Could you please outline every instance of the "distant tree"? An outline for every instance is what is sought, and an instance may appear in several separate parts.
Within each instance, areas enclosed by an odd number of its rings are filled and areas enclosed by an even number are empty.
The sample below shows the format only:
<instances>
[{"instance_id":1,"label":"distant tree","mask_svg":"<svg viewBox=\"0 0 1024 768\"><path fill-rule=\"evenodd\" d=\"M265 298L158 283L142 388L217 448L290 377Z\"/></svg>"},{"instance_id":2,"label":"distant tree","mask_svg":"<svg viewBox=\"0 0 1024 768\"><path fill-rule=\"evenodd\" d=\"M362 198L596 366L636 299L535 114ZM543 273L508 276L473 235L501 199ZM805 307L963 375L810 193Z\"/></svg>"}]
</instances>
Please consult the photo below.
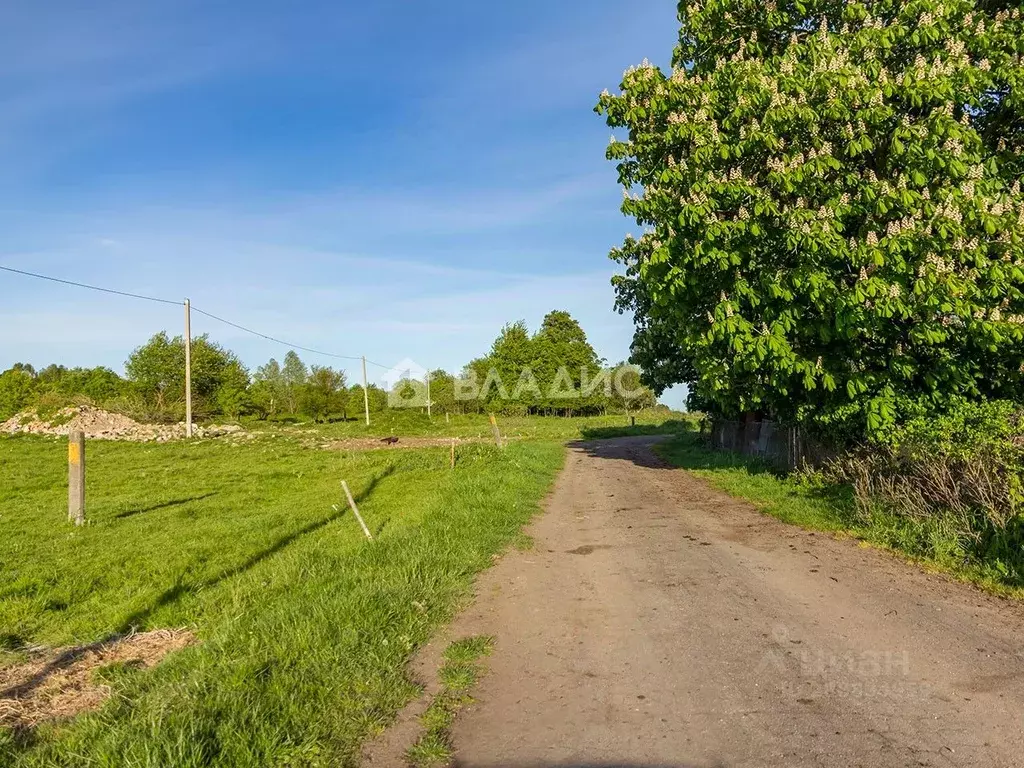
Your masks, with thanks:
<instances>
[{"instance_id":1,"label":"distant tree","mask_svg":"<svg viewBox=\"0 0 1024 768\"><path fill-rule=\"evenodd\" d=\"M455 411L455 377L441 368L430 372L430 396L432 412L437 413L450 413Z\"/></svg>"},{"instance_id":2,"label":"distant tree","mask_svg":"<svg viewBox=\"0 0 1024 768\"><path fill-rule=\"evenodd\" d=\"M567 311L553 311L546 315L538 332L532 341L535 358L534 364L545 397L540 405L549 410L569 414L603 409L607 404L604 383L592 389L590 385L599 380L603 373L602 362L579 324Z\"/></svg>"},{"instance_id":3,"label":"distant tree","mask_svg":"<svg viewBox=\"0 0 1024 768\"><path fill-rule=\"evenodd\" d=\"M652 389L642 383L640 370L636 366L623 362L611 369L612 392L610 400L611 405L628 413L653 407L657 404L657 398Z\"/></svg>"},{"instance_id":4,"label":"distant tree","mask_svg":"<svg viewBox=\"0 0 1024 768\"><path fill-rule=\"evenodd\" d=\"M23 372L34 378L36 375L36 370L31 364L20 362L16 362L10 370L15 371Z\"/></svg>"},{"instance_id":5,"label":"distant tree","mask_svg":"<svg viewBox=\"0 0 1024 768\"><path fill-rule=\"evenodd\" d=\"M328 367L315 365L311 367L307 383L304 388L301 406L304 413L319 421L326 420L331 414L345 412L348 396L345 373Z\"/></svg>"},{"instance_id":6,"label":"distant tree","mask_svg":"<svg viewBox=\"0 0 1024 768\"><path fill-rule=\"evenodd\" d=\"M102 404L118 397L125 392L125 381L113 371L106 367L86 368L78 367L69 369L59 365L49 365L37 374L36 380L41 392L56 394L68 398L86 398L97 404Z\"/></svg>"},{"instance_id":7,"label":"distant tree","mask_svg":"<svg viewBox=\"0 0 1024 768\"><path fill-rule=\"evenodd\" d=\"M537 404L537 390L519 385L523 376L530 373L535 363L535 348L525 322L521 320L504 326L494 342L486 363L486 371L481 382L481 400L490 409L503 411L526 409Z\"/></svg>"},{"instance_id":8,"label":"distant tree","mask_svg":"<svg viewBox=\"0 0 1024 768\"><path fill-rule=\"evenodd\" d=\"M250 385L250 379L247 369L237 360L231 360L224 367L220 376L220 382L216 392L216 401L219 411L230 418L235 419L244 414L252 412L254 405L249 389Z\"/></svg>"},{"instance_id":9,"label":"distant tree","mask_svg":"<svg viewBox=\"0 0 1024 768\"><path fill-rule=\"evenodd\" d=\"M184 342L181 336L170 338L164 331L152 337L147 343L133 352L126 364L126 372L134 390L152 410L152 417L164 419L170 418L181 419L183 411L185 379L184 372ZM220 411L219 392L226 385L236 387L245 370L234 353L209 340L205 334L192 340L192 382L194 415L199 418ZM243 374L247 383L248 374Z\"/></svg>"},{"instance_id":10,"label":"distant tree","mask_svg":"<svg viewBox=\"0 0 1024 768\"><path fill-rule=\"evenodd\" d=\"M286 402L290 413L296 413L299 409L299 401L309 376L307 368L296 352L290 351L285 355L282 373Z\"/></svg>"},{"instance_id":11,"label":"distant tree","mask_svg":"<svg viewBox=\"0 0 1024 768\"><path fill-rule=\"evenodd\" d=\"M106 403L124 394L126 387L126 382L116 373L107 367L98 367L90 369L80 368L71 369L64 377L62 386L68 394L81 394L97 403Z\"/></svg>"},{"instance_id":12,"label":"distant tree","mask_svg":"<svg viewBox=\"0 0 1024 768\"><path fill-rule=\"evenodd\" d=\"M56 364L49 365L35 373L30 373L27 366L21 364L9 370L28 378L32 383L33 394L31 400L47 399L48 405L59 404L63 401L86 399L97 405L103 405L122 395L125 389L125 381L113 371L105 367L89 368L69 368Z\"/></svg>"},{"instance_id":13,"label":"distant tree","mask_svg":"<svg viewBox=\"0 0 1024 768\"><path fill-rule=\"evenodd\" d=\"M51 364L35 373L35 378L38 384L46 388L55 389L67 373L68 369L64 366L55 364Z\"/></svg>"},{"instance_id":14,"label":"distant tree","mask_svg":"<svg viewBox=\"0 0 1024 768\"><path fill-rule=\"evenodd\" d=\"M273 416L286 405L287 397L287 387L283 372L279 363L275 359L271 359L268 363L258 368L255 374L251 394L254 407L265 416Z\"/></svg>"},{"instance_id":15,"label":"distant tree","mask_svg":"<svg viewBox=\"0 0 1024 768\"><path fill-rule=\"evenodd\" d=\"M0 420L6 420L28 406L34 394L35 388L35 383L32 376L23 368L11 368L0 375Z\"/></svg>"},{"instance_id":16,"label":"distant tree","mask_svg":"<svg viewBox=\"0 0 1024 768\"><path fill-rule=\"evenodd\" d=\"M136 349L126 362L125 367L128 378L139 395L160 414L167 413L170 406L182 402L184 395L184 347L178 338L172 340L166 332L160 332L152 337L146 344Z\"/></svg>"},{"instance_id":17,"label":"distant tree","mask_svg":"<svg viewBox=\"0 0 1024 768\"><path fill-rule=\"evenodd\" d=\"M460 374L454 381L455 395L455 408L460 413L481 413L485 408L485 404L482 399L480 389L487 377L490 365L488 357L481 357L473 360L464 366Z\"/></svg>"},{"instance_id":18,"label":"distant tree","mask_svg":"<svg viewBox=\"0 0 1024 768\"><path fill-rule=\"evenodd\" d=\"M362 384L354 384L349 388L346 409L346 417L359 415L363 413L364 407L364 392ZM387 409L388 393L378 385L368 384L369 409L371 413L378 413Z\"/></svg>"},{"instance_id":19,"label":"distant tree","mask_svg":"<svg viewBox=\"0 0 1024 768\"><path fill-rule=\"evenodd\" d=\"M609 374L578 322L566 311L552 311L545 317L539 330L532 336L523 320L504 326L487 356L470 361L457 379L452 379L454 406L463 412L475 412L483 409L525 413L593 413L603 410L609 404L606 390L610 384Z\"/></svg>"},{"instance_id":20,"label":"distant tree","mask_svg":"<svg viewBox=\"0 0 1024 768\"><path fill-rule=\"evenodd\" d=\"M406 376L396 381L389 394L389 403L402 403L397 407L408 408L421 407L425 409L427 400L425 379L417 379Z\"/></svg>"}]
</instances>

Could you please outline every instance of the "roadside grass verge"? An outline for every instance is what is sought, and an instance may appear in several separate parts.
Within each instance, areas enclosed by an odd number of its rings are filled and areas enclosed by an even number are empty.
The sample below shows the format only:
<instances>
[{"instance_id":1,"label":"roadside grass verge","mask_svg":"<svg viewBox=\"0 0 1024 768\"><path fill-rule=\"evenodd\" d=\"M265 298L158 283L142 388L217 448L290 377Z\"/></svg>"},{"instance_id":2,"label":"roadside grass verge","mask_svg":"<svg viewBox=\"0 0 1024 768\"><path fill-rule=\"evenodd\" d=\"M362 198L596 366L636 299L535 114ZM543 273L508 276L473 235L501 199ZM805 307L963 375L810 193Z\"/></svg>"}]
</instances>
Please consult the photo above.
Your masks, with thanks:
<instances>
[{"instance_id":1,"label":"roadside grass verge","mask_svg":"<svg viewBox=\"0 0 1024 768\"><path fill-rule=\"evenodd\" d=\"M469 598L472 578L518 536L562 464L564 450L557 442L515 442L502 452L484 444L460 447L458 468L449 470L447 449L340 453L306 449L287 441L263 439L239 447L215 440L161 445L92 441L87 448L87 525L77 529L66 522L66 441L27 437L0 438L0 663L14 663L28 646L75 646L115 636L131 629L190 627L199 642L169 656L153 670L116 669L101 675L113 690L102 709L24 733L0 726L0 766L355 766L361 741L383 729L417 690L403 673L408 657ZM377 541L367 543L343 502L339 480L346 478Z\"/></svg>"},{"instance_id":2,"label":"roadside grass verge","mask_svg":"<svg viewBox=\"0 0 1024 768\"><path fill-rule=\"evenodd\" d=\"M491 652L493 637L477 636L453 642L444 653L445 662L439 672L441 688L420 720L424 727L424 734L407 752L408 761L417 768L435 768L448 765L452 758L451 727L458 712L473 700L469 693L477 681L483 669L479 660Z\"/></svg>"},{"instance_id":3,"label":"roadside grass verge","mask_svg":"<svg viewBox=\"0 0 1024 768\"><path fill-rule=\"evenodd\" d=\"M994 564L972 556L969 543L961 539L952 520L940 517L921 519L897 516L877 507L866 514L858 512L851 486L826 483L816 474L786 475L757 460L734 453L708 449L697 434L683 434L655 446L656 452L671 465L686 469L719 490L750 502L760 511L788 523L811 529L855 538L869 545L884 549L933 571L944 573L997 594L1024 599L1024 588L1006 581L1005 573Z\"/></svg>"}]
</instances>

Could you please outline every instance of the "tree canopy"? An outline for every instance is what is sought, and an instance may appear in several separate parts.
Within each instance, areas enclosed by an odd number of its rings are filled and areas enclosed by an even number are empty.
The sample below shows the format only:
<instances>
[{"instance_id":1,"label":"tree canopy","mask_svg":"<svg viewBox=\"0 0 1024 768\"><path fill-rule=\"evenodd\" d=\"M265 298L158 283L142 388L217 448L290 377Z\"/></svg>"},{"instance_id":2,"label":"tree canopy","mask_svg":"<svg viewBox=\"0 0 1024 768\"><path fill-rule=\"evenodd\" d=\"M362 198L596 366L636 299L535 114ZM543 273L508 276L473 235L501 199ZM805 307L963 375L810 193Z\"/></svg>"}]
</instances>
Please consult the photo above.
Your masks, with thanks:
<instances>
[{"instance_id":1,"label":"tree canopy","mask_svg":"<svg viewBox=\"0 0 1024 768\"><path fill-rule=\"evenodd\" d=\"M637 383L637 388L624 398L614 391L614 383L629 384L630 378L616 375L618 368L606 368L578 322L568 312L558 310L547 313L536 333L531 334L524 321L507 324L495 339L489 354L468 363L455 387L456 391L478 390L478 399L461 401L474 407L494 410L561 415L595 413L614 406L629 411L633 403L654 403L656 399L651 391Z\"/></svg>"},{"instance_id":2,"label":"tree canopy","mask_svg":"<svg viewBox=\"0 0 1024 768\"><path fill-rule=\"evenodd\" d=\"M125 370L133 391L150 407L150 417L160 419L180 419L184 415L185 383L184 340L181 336L172 338L165 332L160 332L134 351L125 364ZM203 335L192 339L192 382L194 415L200 417L215 413L226 413L235 417L247 407L246 392L250 382L248 373L235 354Z\"/></svg>"},{"instance_id":3,"label":"tree canopy","mask_svg":"<svg viewBox=\"0 0 1024 768\"><path fill-rule=\"evenodd\" d=\"M634 313L637 327L631 356L655 390L686 381L697 400L721 414L761 411L781 419L841 427L848 434L880 434L902 417L940 409L956 398L1013 398L1024 395L1024 199L1020 188L1024 129L1024 32L1019 5L975 0L881 0L876 2L691 0L679 3L680 35L668 73L646 62L626 72L618 94L602 93L598 107L610 126L628 133L608 146L626 195L621 209L644 229L611 253L626 271L615 280L618 309Z\"/></svg>"}]
</instances>

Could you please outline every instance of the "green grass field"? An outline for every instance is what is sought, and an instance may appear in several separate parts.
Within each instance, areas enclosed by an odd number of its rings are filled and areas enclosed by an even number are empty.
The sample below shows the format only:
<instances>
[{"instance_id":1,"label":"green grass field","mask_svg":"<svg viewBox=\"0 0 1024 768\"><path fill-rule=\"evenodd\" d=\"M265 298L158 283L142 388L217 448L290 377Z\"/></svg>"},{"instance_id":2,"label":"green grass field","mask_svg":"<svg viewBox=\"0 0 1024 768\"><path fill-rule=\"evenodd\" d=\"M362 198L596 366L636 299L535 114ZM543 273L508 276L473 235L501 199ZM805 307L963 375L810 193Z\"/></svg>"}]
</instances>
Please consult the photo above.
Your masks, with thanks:
<instances>
[{"instance_id":1,"label":"green grass field","mask_svg":"<svg viewBox=\"0 0 1024 768\"><path fill-rule=\"evenodd\" d=\"M101 710L26 733L0 728L0 766L309 766L354 764L361 740L384 727L415 691L403 673L408 657L467 597L473 576L519 535L562 463L564 449L555 441L518 441L502 451L484 444L460 445L457 469L449 470L447 449L339 453L302 448L297 442L267 438L237 447L222 441L152 445L92 441L88 447L88 525L77 530L66 521L66 441L40 438L0 438L0 663L18 662L26 645L62 646L89 643L134 629L192 627L200 641L149 671L120 670L111 675L115 693ZM346 478L377 541L367 542L343 502L340 480Z\"/></svg>"},{"instance_id":2,"label":"green grass field","mask_svg":"<svg viewBox=\"0 0 1024 768\"><path fill-rule=\"evenodd\" d=\"M995 593L1024 599L1024 588L1011 580L993 563L974 557L965 542L959 540L954 526L940 517L926 520L898 517L878 508L866 516L857 512L851 487L824 483L816 474L783 476L760 461L729 452L711 450L703 445L700 437L694 434L681 434L657 447L658 453L671 464L687 469L720 490L750 502L761 511L785 522L811 529L849 536L960 580L975 584Z\"/></svg>"},{"instance_id":3,"label":"green grass field","mask_svg":"<svg viewBox=\"0 0 1024 768\"><path fill-rule=\"evenodd\" d=\"M282 434L314 429L316 434L326 439L396 436L426 437L490 438L491 430L487 415L481 414L435 414L430 418L418 409L385 411L371 414L371 425L367 427L361 417L324 424L303 423L285 424L273 421L246 420L244 425L251 430ZM693 418L680 413L661 410L647 410L634 414L636 424L632 426L631 417L624 414L584 417L497 416L497 421L503 436L514 440L555 440L592 439L631 434L671 433L692 429Z\"/></svg>"}]
</instances>

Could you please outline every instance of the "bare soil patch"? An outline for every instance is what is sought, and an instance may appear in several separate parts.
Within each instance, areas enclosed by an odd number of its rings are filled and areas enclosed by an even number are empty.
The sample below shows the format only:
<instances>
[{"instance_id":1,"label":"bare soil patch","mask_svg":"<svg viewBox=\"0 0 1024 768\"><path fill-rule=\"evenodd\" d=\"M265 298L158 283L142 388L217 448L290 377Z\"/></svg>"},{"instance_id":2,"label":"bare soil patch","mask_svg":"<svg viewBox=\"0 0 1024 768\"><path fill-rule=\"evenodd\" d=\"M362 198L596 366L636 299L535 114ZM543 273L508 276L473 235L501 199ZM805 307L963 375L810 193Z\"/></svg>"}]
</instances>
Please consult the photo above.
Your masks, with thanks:
<instances>
[{"instance_id":1,"label":"bare soil patch","mask_svg":"<svg viewBox=\"0 0 1024 768\"><path fill-rule=\"evenodd\" d=\"M352 450L359 451L383 449L396 450L435 447L447 447L451 445L453 438L449 437L401 437L395 438L377 437L371 438L348 438L317 443L318 447L328 450ZM493 437L464 437L454 438L456 445L476 443L493 443Z\"/></svg>"},{"instance_id":2,"label":"bare soil patch","mask_svg":"<svg viewBox=\"0 0 1024 768\"><path fill-rule=\"evenodd\" d=\"M111 690L96 674L99 669L118 663L145 669L155 666L169 653L195 643L195 636L185 629L147 631L85 646L51 649L34 653L28 661L0 669L0 726L28 729L50 720L67 718L98 707L109 697Z\"/></svg>"}]
</instances>

